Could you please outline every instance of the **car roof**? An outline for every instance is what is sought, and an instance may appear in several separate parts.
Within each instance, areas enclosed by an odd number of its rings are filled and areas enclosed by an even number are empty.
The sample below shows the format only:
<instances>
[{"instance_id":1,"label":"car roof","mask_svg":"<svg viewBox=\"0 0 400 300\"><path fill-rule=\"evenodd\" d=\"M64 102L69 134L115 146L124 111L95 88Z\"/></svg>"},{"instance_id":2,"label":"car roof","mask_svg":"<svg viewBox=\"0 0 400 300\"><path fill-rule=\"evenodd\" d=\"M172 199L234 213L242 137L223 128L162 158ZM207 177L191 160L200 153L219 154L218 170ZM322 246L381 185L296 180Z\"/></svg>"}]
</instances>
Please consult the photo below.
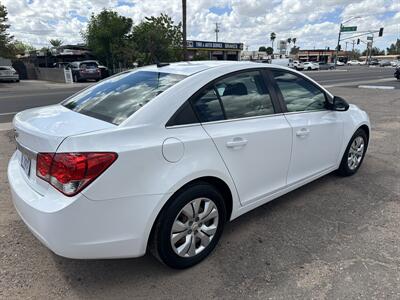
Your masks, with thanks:
<instances>
[{"instance_id":1,"label":"car roof","mask_svg":"<svg viewBox=\"0 0 400 300\"><path fill-rule=\"evenodd\" d=\"M257 62L245 61L190 61L184 62L171 63L167 65L161 67L157 67L157 65L152 65L140 68L141 70L158 72L162 72L183 75L189 76L199 72L214 68L220 68L232 66L237 65L241 65L244 67L262 67L269 66L278 68L282 68L281 66L273 64L262 64Z\"/></svg>"}]
</instances>

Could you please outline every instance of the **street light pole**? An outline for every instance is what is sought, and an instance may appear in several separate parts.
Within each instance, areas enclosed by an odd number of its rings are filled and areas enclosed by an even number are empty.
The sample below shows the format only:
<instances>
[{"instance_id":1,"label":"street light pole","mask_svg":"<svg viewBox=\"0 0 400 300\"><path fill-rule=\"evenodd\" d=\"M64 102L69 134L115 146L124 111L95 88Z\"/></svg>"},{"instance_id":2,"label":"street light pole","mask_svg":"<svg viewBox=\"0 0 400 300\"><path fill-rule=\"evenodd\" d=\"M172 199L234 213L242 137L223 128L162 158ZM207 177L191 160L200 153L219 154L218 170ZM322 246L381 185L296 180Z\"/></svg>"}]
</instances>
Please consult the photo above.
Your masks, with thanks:
<instances>
[{"instance_id":1,"label":"street light pole","mask_svg":"<svg viewBox=\"0 0 400 300\"><path fill-rule=\"evenodd\" d=\"M336 50L336 51L335 59L334 64L335 69L337 65L338 55L340 44L341 33L342 29L343 23L341 23L340 26L339 30L338 39Z\"/></svg>"},{"instance_id":2,"label":"street light pole","mask_svg":"<svg viewBox=\"0 0 400 300\"><path fill-rule=\"evenodd\" d=\"M340 45L341 35L342 29L344 24L354 19L362 18L359 16L354 16L356 17L352 17L341 23L340 26L339 30L338 39L336 50L336 54L334 63L335 69L337 65L338 55Z\"/></svg>"}]
</instances>

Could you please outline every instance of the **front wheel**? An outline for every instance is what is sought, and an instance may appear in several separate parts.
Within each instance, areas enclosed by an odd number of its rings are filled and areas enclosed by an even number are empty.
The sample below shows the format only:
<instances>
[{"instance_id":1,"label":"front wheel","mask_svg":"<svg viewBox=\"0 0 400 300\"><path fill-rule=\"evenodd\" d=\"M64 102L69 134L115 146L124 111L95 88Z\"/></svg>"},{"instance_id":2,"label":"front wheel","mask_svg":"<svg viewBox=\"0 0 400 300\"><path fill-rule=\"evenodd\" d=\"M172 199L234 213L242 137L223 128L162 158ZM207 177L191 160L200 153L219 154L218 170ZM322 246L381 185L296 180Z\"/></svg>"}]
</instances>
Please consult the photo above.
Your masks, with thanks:
<instances>
[{"instance_id":1,"label":"front wheel","mask_svg":"<svg viewBox=\"0 0 400 300\"><path fill-rule=\"evenodd\" d=\"M198 263L208 256L217 244L222 233L226 217L226 210L223 197L214 187L207 183L199 183L185 188L174 197L161 212L155 225L150 248L154 256L170 267L179 269L188 268Z\"/></svg>"},{"instance_id":2,"label":"front wheel","mask_svg":"<svg viewBox=\"0 0 400 300\"><path fill-rule=\"evenodd\" d=\"M351 139L346 149L341 162L340 166L338 170L338 174L344 176L350 176L356 173L360 167L364 158L367 149L368 143L368 139L366 134L363 129L358 129L354 134Z\"/></svg>"}]
</instances>

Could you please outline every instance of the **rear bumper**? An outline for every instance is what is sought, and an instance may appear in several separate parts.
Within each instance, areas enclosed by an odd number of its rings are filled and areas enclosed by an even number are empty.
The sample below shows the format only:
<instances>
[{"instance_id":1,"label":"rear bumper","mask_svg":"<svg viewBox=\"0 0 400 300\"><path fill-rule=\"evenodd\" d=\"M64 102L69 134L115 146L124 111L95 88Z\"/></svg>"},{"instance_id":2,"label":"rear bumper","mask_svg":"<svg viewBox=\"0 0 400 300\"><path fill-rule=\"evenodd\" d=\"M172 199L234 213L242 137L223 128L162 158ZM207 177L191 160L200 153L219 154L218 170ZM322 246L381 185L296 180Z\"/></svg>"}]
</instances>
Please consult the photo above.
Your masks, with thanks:
<instances>
[{"instance_id":1,"label":"rear bumper","mask_svg":"<svg viewBox=\"0 0 400 300\"><path fill-rule=\"evenodd\" d=\"M8 178L14 205L21 218L30 230L41 242L58 255L70 258L85 259L138 257L146 252L147 242L154 220L157 214L157 207L163 195L155 195L114 199L101 201L90 200L81 194L71 198L63 195L52 188L43 196L34 191L27 183L22 172L16 155L14 154L10 161L8 169Z\"/></svg>"},{"instance_id":2,"label":"rear bumper","mask_svg":"<svg viewBox=\"0 0 400 300\"><path fill-rule=\"evenodd\" d=\"M97 73L80 73L79 75L80 79L99 79L101 78L101 74Z\"/></svg>"},{"instance_id":3,"label":"rear bumper","mask_svg":"<svg viewBox=\"0 0 400 300\"><path fill-rule=\"evenodd\" d=\"M11 75L9 76L0 76L0 81L10 81L19 80L19 76L17 75Z\"/></svg>"}]
</instances>

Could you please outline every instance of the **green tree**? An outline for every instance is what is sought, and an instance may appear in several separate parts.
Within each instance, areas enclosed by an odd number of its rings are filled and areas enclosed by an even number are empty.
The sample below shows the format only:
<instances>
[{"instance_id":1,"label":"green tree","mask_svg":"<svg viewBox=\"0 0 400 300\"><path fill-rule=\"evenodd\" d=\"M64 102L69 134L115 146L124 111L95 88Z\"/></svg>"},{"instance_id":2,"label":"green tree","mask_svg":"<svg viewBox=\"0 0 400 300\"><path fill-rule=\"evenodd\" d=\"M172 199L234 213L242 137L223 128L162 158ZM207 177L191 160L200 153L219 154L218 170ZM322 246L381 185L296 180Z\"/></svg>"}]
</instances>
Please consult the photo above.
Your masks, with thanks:
<instances>
[{"instance_id":1,"label":"green tree","mask_svg":"<svg viewBox=\"0 0 400 300\"><path fill-rule=\"evenodd\" d=\"M104 9L97 15L92 15L86 29L82 34L82 36L89 48L98 59L112 69L117 65L122 63L126 64L127 61L132 61L134 58L134 54L133 43L130 34L133 23L132 19L118 15L118 13L113 11Z\"/></svg>"},{"instance_id":2,"label":"green tree","mask_svg":"<svg viewBox=\"0 0 400 300\"><path fill-rule=\"evenodd\" d=\"M63 43L63 41L59 39L50 39L49 42L50 43L52 47L56 48L60 47Z\"/></svg>"},{"instance_id":3,"label":"green tree","mask_svg":"<svg viewBox=\"0 0 400 300\"><path fill-rule=\"evenodd\" d=\"M260 46L258 50L260 52L266 52L267 50L268 49L264 46Z\"/></svg>"},{"instance_id":4,"label":"green tree","mask_svg":"<svg viewBox=\"0 0 400 300\"><path fill-rule=\"evenodd\" d=\"M274 48L274 42L276 38L276 33L272 32L270 35L270 40L272 44L272 48Z\"/></svg>"},{"instance_id":5,"label":"green tree","mask_svg":"<svg viewBox=\"0 0 400 300\"><path fill-rule=\"evenodd\" d=\"M268 47L267 46L266 51L268 55L272 55L273 53L273 48L272 47Z\"/></svg>"},{"instance_id":6,"label":"green tree","mask_svg":"<svg viewBox=\"0 0 400 300\"><path fill-rule=\"evenodd\" d=\"M295 47L297 40L296 36L295 38L292 38L292 42L294 45Z\"/></svg>"},{"instance_id":7,"label":"green tree","mask_svg":"<svg viewBox=\"0 0 400 300\"><path fill-rule=\"evenodd\" d=\"M372 53L365 50L362 52L363 57L364 56L368 54L366 53L370 54L371 53L372 56L381 55L385 55L385 51L380 49L376 47L374 47L371 49Z\"/></svg>"},{"instance_id":8,"label":"green tree","mask_svg":"<svg viewBox=\"0 0 400 300\"><path fill-rule=\"evenodd\" d=\"M298 54L300 47L294 46L290 49L290 54L293 55L294 55Z\"/></svg>"},{"instance_id":9,"label":"green tree","mask_svg":"<svg viewBox=\"0 0 400 300\"><path fill-rule=\"evenodd\" d=\"M27 43L21 42L23 41L15 40L12 44L13 49L15 54L23 54L26 52L37 50L33 46Z\"/></svg>"},{"instance_id":10,"label":"green tree","mask_svg":"<svg viewBox=\"0 0 400 300\"><path fill-rule=\"evenodd\" d=\"M135 26L132 33L132 37L135 42L138 52L140 52L144 64L148 64L156 62L168 62L181 60L182 54L182 41L183 37L182 32L182 26L179 22L176 26L172 20L167 14L162 14L157 17L146 17L139 25Z\"/></svg>"},{"instance_id":11,"label":"green tree","mask_svg":"<svg viewBox=\"0 0 400 300\"><path fill-rule=\"evenodd\" d=\"M11 25L7 24L8 19L7 16L8 13L6 7L0 3L0 56L7 57L11 57L13 54L12 48L10 44L13 38L8 32L7 32Z\"/></svg>"},{"instance_id":12,"label":"green tree","mask_svg":"<svg viewBox=\"0 0 400 300\"><path fill-rule=\"evenodd\" d=\"M393 55L400 54L400 39L398 39L397 38L396 43L392 43L387 49L387 54L389 55Z\"/></svg>"}]
</instances>

